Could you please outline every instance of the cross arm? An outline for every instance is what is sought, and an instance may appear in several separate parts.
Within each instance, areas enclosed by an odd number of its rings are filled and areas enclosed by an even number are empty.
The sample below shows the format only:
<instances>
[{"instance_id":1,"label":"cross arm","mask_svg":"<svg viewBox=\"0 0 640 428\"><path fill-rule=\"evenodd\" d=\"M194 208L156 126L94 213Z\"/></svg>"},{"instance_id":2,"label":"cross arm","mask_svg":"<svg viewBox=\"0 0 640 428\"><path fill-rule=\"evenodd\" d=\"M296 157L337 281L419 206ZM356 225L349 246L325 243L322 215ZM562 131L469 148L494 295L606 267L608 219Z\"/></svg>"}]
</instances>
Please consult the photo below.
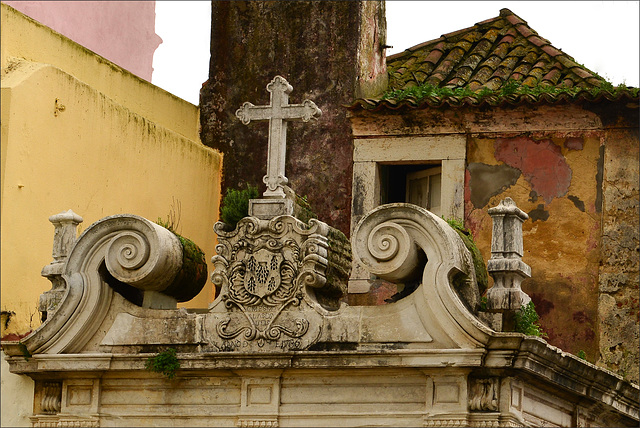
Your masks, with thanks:
<instances>
[{"instance_id":1,"label":"cross arm","mask_svg":"<svg viewBox=\"0 0 640 428\"><path fill-rule=\"evenodd\" d=\"M264 106L256 106L249 102L245 102L235 113L236 117L245 125L249 124L251 120L267 120L271 119L272 115L272 109L270 105Z\"/></svg>"},{"instance_id":2,"label":"cross arm","mask_svg":"<svg viewBox=\"0 0 640 428\"><path fill-rule=\"evenodd\" d=\"M309 100L304 100L302 104L294 104L285 106L282 108L283 118L284 119L292 121L293 120L300 120L304 122L308 122L312 119L317 119L321 116L322 112L313 101Z\"/></svg>"}]
</instances>

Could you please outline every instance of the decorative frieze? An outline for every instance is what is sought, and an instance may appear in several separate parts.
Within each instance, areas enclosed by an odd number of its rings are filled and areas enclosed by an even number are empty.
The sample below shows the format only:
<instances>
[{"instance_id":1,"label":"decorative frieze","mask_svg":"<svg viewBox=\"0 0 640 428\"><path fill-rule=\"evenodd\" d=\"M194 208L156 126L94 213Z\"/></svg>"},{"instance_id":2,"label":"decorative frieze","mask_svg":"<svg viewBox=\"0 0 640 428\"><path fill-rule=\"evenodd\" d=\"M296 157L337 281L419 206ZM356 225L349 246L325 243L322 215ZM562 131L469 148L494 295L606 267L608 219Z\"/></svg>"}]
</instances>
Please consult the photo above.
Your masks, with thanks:
<instances>
[{"instance_id":1,"label":"decorative frieze","mask_svg":"<svg viewBox=\"0 0 640 428\"><path fill-rule=\"evenodd\" d=\"M237 427L246 428L275 428L279 426L277 419L251 419L239 418L236 424Z\"/></svg>"},{"instance_id":2,"label":"decorative frieze","mask_svg":"<svg viewBox=\"0 0 640 428\"><path fill-rule=\"evenodd\" d=\"M425 418L423 426L426 427L467 427L468 425L467 418L459 418Z\"/></svg>"},{"instance_id":3,"label":"decorative frieze","mask_svg":"<svg viewBox=\"0 0 640 428\"><path fill-rule=\"evenodd\" d=\"M74 428L78 428L82 427L91 428L100 426L99 419L91 416L85 417L69 415L56 415L54 416L40 415L30 417L32 426L34 428L67 428L65 427Z\"/></svg>"}]
</instances>

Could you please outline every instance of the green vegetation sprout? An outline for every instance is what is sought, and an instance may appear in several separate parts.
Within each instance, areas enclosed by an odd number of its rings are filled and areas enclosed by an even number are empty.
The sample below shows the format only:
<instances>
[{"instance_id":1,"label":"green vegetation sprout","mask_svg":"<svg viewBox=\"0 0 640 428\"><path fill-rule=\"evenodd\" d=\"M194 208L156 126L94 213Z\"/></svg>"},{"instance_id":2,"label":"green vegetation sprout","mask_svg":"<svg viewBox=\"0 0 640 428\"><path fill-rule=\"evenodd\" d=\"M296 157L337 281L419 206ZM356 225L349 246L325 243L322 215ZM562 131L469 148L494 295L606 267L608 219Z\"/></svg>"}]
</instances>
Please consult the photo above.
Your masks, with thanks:
<instances>
[{"instance_id":1,"label":"green vegetation sprout","mask_svg":"<svg viewBox=\"0 0 640 428\"><path fill-rule=\"evenodd\" d=\"M485 292L488 287L489 282L487 269L485 265L483 257L474 241L473 237L470 231L464 227L462 221L452 218L444 218L445 221L456 231L463 241L466 247L470 251L472 258L476 277L476 281L481 295ZM486 298L485 300L485 310L486 308ZM481 302L481 311L482 309L482 300Z\"/></svg>"},{"instance_id":2,"label":"green vegetation sprout","mask_svg":"<svg viewBox=\"0 0 640 428\"><path fill-rule=\"evenodd\" d=\"M606 81L602 82L601 86L592 88L572 87L560 87L548 85L527 86L518 81L511 79L504 83L501 87L495 90L491 90L487 88L483 88L477 91L473 91L467 87L441 87L427 83L422 85L404 89L392 90L385 93L381 99L390 99L398 101L408 98L414 98L418 103L427 97L442 98L457 97L461 98L466 97L470 97L480 101L490 96L500 99L504 97L516 95L528 95L539 96L544 94L557 95L564 94L574 97L583 92L587 92L593 96L595 96L602 92L607 92L615 96L623 92L628 92L634 97L638 97L639 88L627 87L624 83L616 86Z\"/></svg>"},{"instance_id":3,"label":"green vegetation sprout","mask_svg":"<svg viewBox=\"0 0 640 428\"><path fill-rule=\"evenodd\" d=\"M548 336L542 331L542 327L538 324L539 316L536 311L533 301L530 301L529 303L521 307L515 314L515 331L523 334L533 336L544 337Z\"/></svg>"},{"instance_id":4,"label":"green vegetation sprout","mask_svg":"<svg viewBox=\"0 0 640 428\"><path fill-rule=\"evenodd\" d=\"M180 363L176 355L176 350L173 348L168 348L167 350L159 353L155 356L148 359L145 364L145 369L153 372L160 373L169 379L173 379L177 370L180 368Z\"/></svg>"},{"instance_id":5,"label":"green vegetation sprout","mask_svg":"<svg viewBox=\"0 0 640 428\"><path fill-rule=\"evenodd\" d=\"M228 189L224 198L223 198L221 210L221 218L223 222L232 228L235 229L237 222L248 215L249 200L258 198L258 188L249 185L246 189Z\"/></svg>"}]
</instances>

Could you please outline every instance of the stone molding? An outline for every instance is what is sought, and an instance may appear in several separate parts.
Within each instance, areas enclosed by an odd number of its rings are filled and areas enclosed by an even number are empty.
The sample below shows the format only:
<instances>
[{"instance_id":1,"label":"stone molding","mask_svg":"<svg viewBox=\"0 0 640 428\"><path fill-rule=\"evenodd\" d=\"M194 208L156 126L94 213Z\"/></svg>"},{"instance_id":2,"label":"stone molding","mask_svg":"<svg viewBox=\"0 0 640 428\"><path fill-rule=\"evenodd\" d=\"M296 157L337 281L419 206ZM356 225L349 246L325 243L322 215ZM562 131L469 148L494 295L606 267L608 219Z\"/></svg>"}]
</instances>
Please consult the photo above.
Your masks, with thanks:
<instances>
[{"instance_id":1,"label":"stone molding","mask_svg":"<svg viewBox=\"0 0 640 428\"><path fill-rule=\"evenodd\" d=\"M398 282L416 278L421 283L413 293L394 303L378 307L323 307L318 298L335 279L327 272L342 258L330 256L331 228L317 220L305 224L287 215L269 221L245 217L234 231L219 229L220 243L212 279L222 292L207 311L167 310L138 307L116 292L103 277L109 249L126 230L127 245L136 240L129 237L134 230L152 238L158 225L134 216L111 216L91 226L75 243L64 268L66 292L57 312L22 343L2 343L12 372L32 376L36 382L36 414L32 418L33 426L106 425L195 417L192 411L212 425L264 426L305 421L331 421L332 417L354 417L364 425L399 424L433 426L521 426L551 420L545 413L556 411L555 419L568 427L573 420L603 425L611 421L638 422L638 386L551 346L541 339L516 333L495 332L480 322L471 310L478 297L471 257L458 234L443 220L424 209L408 204L391 204L377 208L362 218L352 239L354 256L375 274ZM166 347L176 347L180 366L173 381L145 370L147 359ZM149 390L159 391L149 396L151 407L133 412L122 392L129 391L132 400ZM204 400L196 407L188 400L166 406L163 396L190 397L195 388ZM332 386L325 398L314 396L326 386ZM396 403L376 414L382 404ZM272 262L285 271L272 272ZM338 279L346 286L346 272ZM224 339L232 331L238 335ZM553 398L544 396L552 389ZM33 355L25 356L22 347Z\"/></svg>"}]
</instances>

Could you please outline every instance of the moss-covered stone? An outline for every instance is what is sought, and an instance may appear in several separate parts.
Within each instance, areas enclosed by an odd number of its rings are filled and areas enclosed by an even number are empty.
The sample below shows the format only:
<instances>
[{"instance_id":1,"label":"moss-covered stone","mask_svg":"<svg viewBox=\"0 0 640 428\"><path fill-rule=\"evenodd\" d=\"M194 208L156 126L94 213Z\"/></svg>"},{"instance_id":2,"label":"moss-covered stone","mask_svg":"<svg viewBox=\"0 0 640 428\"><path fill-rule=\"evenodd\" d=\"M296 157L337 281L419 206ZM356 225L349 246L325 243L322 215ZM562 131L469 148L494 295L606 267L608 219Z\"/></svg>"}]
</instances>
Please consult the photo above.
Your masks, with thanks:
<instances>
[{"instance_id":1,"label":"moss-covered stone","mask_svg":"<svg viewBox=\"0 0 640 428\"><path fill-rule=\"evenodd\" d=\"M447 223L455 230L463 241L466 247L470 252L472 257L477 283L480 295L484 294L488 287L488 272L483 257L473 239L471 232L463 226L461 222L456 220L446 219Z\"/></svg>"},{"instance_id":2,"label":"moss-covered stone","mask_svg":"<svg viewBox=\"0 0 640 428\"><path fill-rule=\"evenodd\" d=\"M170 231L177 237L181 244L182 248L182 266L170 286L163 290L162 293L175 298L178 302L185 302L190 300L196 296L203 288L206 283L208 276L207 266L204 251L191 240L182 236L173 230L173 225L158 219L157 223Z\"/></svg>"}]
</instances>

